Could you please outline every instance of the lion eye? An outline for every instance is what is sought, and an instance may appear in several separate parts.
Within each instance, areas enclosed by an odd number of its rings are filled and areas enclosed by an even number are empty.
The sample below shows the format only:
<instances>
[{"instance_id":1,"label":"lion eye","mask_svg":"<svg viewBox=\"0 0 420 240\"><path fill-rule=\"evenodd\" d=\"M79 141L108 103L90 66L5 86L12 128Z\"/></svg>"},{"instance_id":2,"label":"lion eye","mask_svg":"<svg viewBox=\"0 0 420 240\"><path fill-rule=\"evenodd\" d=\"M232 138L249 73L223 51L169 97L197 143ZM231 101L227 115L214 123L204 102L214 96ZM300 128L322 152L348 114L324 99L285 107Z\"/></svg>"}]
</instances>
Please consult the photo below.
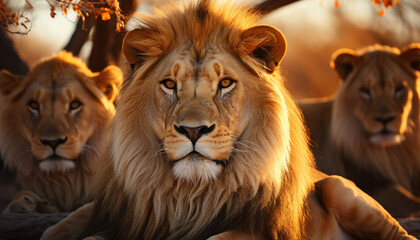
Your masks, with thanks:
<instances>
[{"instance_id":1,"label":"lion eye","mask_svg":"<svg viewBox=\"0 0 420 240\"><path fill-rule=\"evenodd\" d=\"M168 89L174 89L176 88L176 84L175 81L174 81L170 79L166 79L162 81L161 80L161 84Z\"/></svg>"},{"instance_id":2,"label":"lion eye","mask_svg":"<svg viewBox=\"0 0 420 240\"><path fill-rule=\"evenodd\" d=\"M80 101L74 100L70 103L69 108L69 110L72 111L79 109L82 105L82 103Z\"/></svg>"},{"instance_id":3,"label":"lion eye","mask_svg":"<svg viewBox=\"0 0 420 240\"><path fill-rule=\"evenodd\" d=\"M395 95L397 98L402 96L406 91L407 87L406 86L401 84L402 85L397 86L395 90Z\"/></svg>"},{"instance_id":4,"label":"lion eye","mask_svg":"<svg viewBox=\"0 0 420 240\"><path fill-rule=\"evenodd\" d=\"M218 86L221 92L221 96L223 97L232 90L236 85L236 81L230 78L223 78L223 79L219 81Z\"/></svg>"},{"instance_id":5,"label":"lion eye","mask_svg":"<svg viewBox=\"0 0 420 240\"><path fill-rule=\"evenodd\" d=\"M231 79L222 79L219 83L219 87L222 88L227 88L233 84L235 82Z\"/></svg>"},{"instance_id":6,"label":"lion eye","mask_svg":"<svg viewBox=\"0 0 420 240\"><path fill-rule=\"evenodd\" d=\"M40 106L39 103L33 100L29 102L28 105L31 110L38 112L40 110Z\"/></svg>"},{"instance_id":7,"label":"lion eye","mask_svg":"<svg viewBox=\"0 0 420 240\"><path fill-rule=\"evenodd\" d=\"M175 81L171 79L165 79L161 81L160 80L161 89L166 93L170 95L173 95L175 90L176 90L177 85Z\"/></svg>"},{"instance_id":8,"label":"lion eye","mask_svg":"<svg viewBox=\"0 0 420 240\"><path fill-rule=\"evenodd\" d=\"M366 87L361 87L359 90L359 92L362 98L366 99L366 100L370 99L371 95L370 89Z\"/></svg>"}]
</instances>

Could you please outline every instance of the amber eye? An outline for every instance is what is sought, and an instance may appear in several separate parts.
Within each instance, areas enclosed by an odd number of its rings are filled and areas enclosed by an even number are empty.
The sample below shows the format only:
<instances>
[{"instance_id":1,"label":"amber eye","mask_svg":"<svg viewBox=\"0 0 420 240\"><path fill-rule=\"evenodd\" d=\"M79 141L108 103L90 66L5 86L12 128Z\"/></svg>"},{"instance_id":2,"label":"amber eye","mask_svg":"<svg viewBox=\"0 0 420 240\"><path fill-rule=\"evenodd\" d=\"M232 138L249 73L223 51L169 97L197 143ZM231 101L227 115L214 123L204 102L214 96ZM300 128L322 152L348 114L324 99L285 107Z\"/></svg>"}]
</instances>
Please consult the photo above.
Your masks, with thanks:
<instances>
[{"instance_id":1,"label":"amber eye","mask_svg":"<svg viewBox=\"0 0 420 240\"><path fill-rule=\"evenodd\" d=\"M176 87L176 82L170 79L166 79L162 81L161 80L161 84L168 89L175 89Z\"/></svg>"},{"instance_id":2,"label":"amber eye","mask_svg":"<svg viewBox=\"0 0 420 240\"><path fill-rule=\"evenodd\" d=\"M82 103L80 101L74 100L70 103L69 108L70 112L71 111L79 109L82 105Z\"/></svg>"},{"instance_id":3,"label":"amber eye","mask_svg":"<svg viewBox=\"0 0 420 240\"><path fill-rule=\"evenodd\" d=\"M225 78L226 79L222 79L219 83L219 87L222 88L227 88L231 86L235 81L231 79Z\"/></svg>"},{"instance_id":4,"label":"amber eye","mask_svg":"<svg viewBox=\"0 0 420 240\"><path fill-rule=\"evenodd\" d=\"M401 84L402 85L397 86L395 90L395 94L397 97L402 96L405 92L407 88L405 85Z\"/></svg>"},{"instance_id":5,"label":"amber eye","mask_svg":"<svg viewBox=\"0 0 420 240\"><path fill-rule=\"evenodd\" d=\"M371 93L369 88L365 87L361 87L359 90L360 93L363 98L368 99L371 97Z\"/></svg>"},{"instance_id":6,"label":"amber eye","mask_svg":"<svg viewBox=\"0 0 420 240\"><path fill-rule=\"evenodd\" d=\"M33 100L29 102L28 105L31 110L38 111L40 110L40 107L39 103Z\"/></svg>"}]
</instances>

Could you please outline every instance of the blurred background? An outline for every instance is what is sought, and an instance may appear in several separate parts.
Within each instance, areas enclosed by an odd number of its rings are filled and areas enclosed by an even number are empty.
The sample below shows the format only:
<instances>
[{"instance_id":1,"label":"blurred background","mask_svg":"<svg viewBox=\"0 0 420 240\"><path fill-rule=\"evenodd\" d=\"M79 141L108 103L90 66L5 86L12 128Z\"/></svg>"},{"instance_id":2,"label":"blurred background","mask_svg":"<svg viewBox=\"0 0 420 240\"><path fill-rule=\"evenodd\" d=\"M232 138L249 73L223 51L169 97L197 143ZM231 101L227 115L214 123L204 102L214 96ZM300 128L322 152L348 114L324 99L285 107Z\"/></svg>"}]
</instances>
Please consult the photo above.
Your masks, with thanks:
<instances>
[{"instance_id":1,"label":"blurred background","mask_svg":"<svg viewBox=\"0 0 420 240\"><path fill-rule=\"evenodd\" d=\"M270 11L261 19L261 23L274 25L285 34L288 44L288 49L282 65L282 72L286 80L286 85L297 99L327 96L333 95L341 83L335 73L329 66L331 54L339 48L346 48L357 49L375 43L402 47L414 42L420 42L420 0L403 0L388 9L383 4L375 7L374 0L310 0L290 1L274 0L267 3L284 2L294 2ZM50 5L53 0L32 0L33 9L29 16L31 23L31 30L26 34L6 34L11 38L20 57L30 68L43 57L48 56L65 48L76 29L77 21L76 13L71 10L65 15L57 8L55 18L50 18ZM142 13L151 13L153 7L166 2L162 0L145 0L134 2L130 0L130 7ZM92 47L92 30L86 42L81 49L79 56L88 62ZM16 9L23 8L26 0L9 0L7 4ZM241 4L258 5L265 1L243 1L238 0ZM126 0L121 0L120 4L122 9ZM126 28L130 30L130 22Z\"/></svg>"},{"instance_id":2,"label":"blurred background","mask_svg":"<svg viewBox=\"0 0 420 240\"><path fill-rule=\"evenodd\" d=\"M398 5L393 1L363 0L301 0L295 1L283 0L249 1L235 0L243 4L259 6L270 6L259 23L274 25L282 31L287 38L288 48L281 69L287 87L296 99L333 96L340 85L339 78L329 65L331 54L338 49L343 48L357 49L374 44L382 44L395 46L401 48L413 42L420 42L420 0L400 0ZM0 0L0 6L6 6L24 15L29 21L23 20L25 25L1 30L0 57L0 69L6 68L17 74L24 74L41 59L66 48L78 54L94 71L98 71L111 62L125 69L127 65L120 53L121 42L125 32L115 33L115 18L111 26L98 18L87 17L84 25L78 20L77 15L70 7L66 14L61 9L60 4L65 0ZM134 11L151 14L153 7L164 3L165 1L141 0L119 0L123 13ZM0 191L5 203L16 190L9 175L0 175ZM22 61L17 63L9 51L14 47L15 52ZM387 8L382 4L391 1L395 6ZM52 19L51 6L56 6ZM0 209L4 208L0 199ZM130 30L130 21L126 28ZM28 9L28 1L32 5ZM0 15L0 22L4 16Z\"/></svg>"}]
</instances>

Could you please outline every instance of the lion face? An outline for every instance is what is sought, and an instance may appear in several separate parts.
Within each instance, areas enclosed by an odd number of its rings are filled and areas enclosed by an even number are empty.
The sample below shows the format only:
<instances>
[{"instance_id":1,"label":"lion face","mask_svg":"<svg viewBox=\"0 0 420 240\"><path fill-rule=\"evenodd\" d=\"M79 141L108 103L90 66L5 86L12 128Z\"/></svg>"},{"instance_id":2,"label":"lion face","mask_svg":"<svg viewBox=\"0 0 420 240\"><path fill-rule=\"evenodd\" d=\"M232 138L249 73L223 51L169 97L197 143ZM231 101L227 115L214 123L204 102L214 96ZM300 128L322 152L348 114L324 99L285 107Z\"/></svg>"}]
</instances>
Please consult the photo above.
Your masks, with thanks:
<instances>
[{"instance_id":1,"label":"lion face","mask_svg":"<svg viewBox=\"0 0 420 240\"><path fill-rule=\"evenodd\" d=\"M233 49L243 48L243 59L237 57L231 48L220 43L206 44L197 47L188 40L184 43L180 43L172 49L158 52L169 52L170 53L159 57L158 61L150 60L145 65L140 53L154 54L145 44L157 41L149 29L139 29L132 31L125 37L124 52L129 62L135 65L135 73L131 84L139 86L128 87L128 91L134 88L143 89L144 94L148 94L145 89L152 92L153 103L144 114L150 114L148 121L153 120L152 127L154 133L161 143L162 147L161 151L168 160L172 172L177 179L213 181L229 164L230 160L238 149L238 144L245 144L240 139L251 118L257 111L255 102L263 102L262 99L245 98L245 89L254 91L257 96L263 96L265 91L259 75L249 70L250 65L265 64L261 69L271 73L278 64L283 56L285 48L285 42L281 33L272 27L260 26L242 32L238 31L245 40ZM134 99L139 94L143 93L134 92L126 99ZM162 43L156 43L150 46L158 46ZM142 76L144 72L148 74Z\"/></svg>"},{"instance_id":2,"label":"lion face","mask_svg":"<svg viewBox=\"0 0 420 240\"><path fill-rule=\"evenodd\" d=\"M413 127L414 123L412 119L413 105L413 97L416 92L418 73L410 64L410 59L404 52L400 55L395 49L383 49L385 50L371 51L361 54L346 51L344 52L340 51L338 56L335 59L335 67L344 80L342 89L337 97L337 102L341 102L341 108L346 109L346 116L359 123L358 126L353 126L354 129L358 129L360 135L369 142L375 145L386 146L400 144L409 135L413 133Z\"/></svg>"},{"instance_id":3,"label":"lion face","mask_svg":"<svg viewBox=\"0 0 420 240\"><path fill-rule=\"evenodd\" d=\"M168 158L173 165L173 172L177 177L189 179L201 178L208 179L216 178L217 174L225 167L234 149L236 139L240 136L249 118L245 111L246 105L244 98L244 85L247 80L255 81L255 77L248 73L235 58L225 52L214 48L208 50L204 58L197 61L193 51L184 46L175 50L160 63L153 75L155 86L155 100L158 104L157 108L165 122L155 130L163 141L163 148Z\"/></svg>"},{"instance_id":4,"label":"lion face","mask_svg":"<svg viewBox=\"0 0 420 240\"><path fill-rule=\"evenodd\" d=\"M66 62L66 58L69 58L69 54L62 53L61 55L48 61L42 63L29 73L29 75L20 81L14 76L6 72L2 72L3 85L8 80L16 81L16 86L7 94L6 87L2 89L7 99L3 113L13 120L12 124L22 138L18 144L23 144L21 151L30 152L32 156L25 160L33 159L42 171L49 172L64 172L75 168L79 156L85 152L94 151L89 143L94 133L107 124L114 113L114 109L112 105L117 89L121 83L122 77L120 70L115 67L111 67L96 75L72 63Z\"/></svg>"}]
</instances>

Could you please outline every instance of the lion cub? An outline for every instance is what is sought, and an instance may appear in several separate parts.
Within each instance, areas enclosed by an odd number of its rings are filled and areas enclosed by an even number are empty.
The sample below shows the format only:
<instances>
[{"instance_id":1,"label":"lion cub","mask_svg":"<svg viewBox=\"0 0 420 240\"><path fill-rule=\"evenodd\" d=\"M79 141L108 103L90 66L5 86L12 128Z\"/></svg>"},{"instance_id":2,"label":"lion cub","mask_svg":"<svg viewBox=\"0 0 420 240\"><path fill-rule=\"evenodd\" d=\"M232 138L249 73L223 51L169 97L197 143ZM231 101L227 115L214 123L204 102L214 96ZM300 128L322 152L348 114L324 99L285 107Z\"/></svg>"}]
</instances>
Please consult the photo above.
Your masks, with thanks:
<instances>
[{"instance_id":1,"label":"lion cub","mask_svg":"<svg viewBox=\"0 0 420 240\"><path fill-rule=\"evenodd\" d=\"M318 167L323 171L330 174L339 174L351 179L363 190L370 194L388 210L394 217L405 217L420 211L420 127L419 123L420 117L419 111L420 97L419 87L420 73L420 44L412 44L400 50L396 48L376 45L357 51L346 49L338 50L332 57L331 65L343 81L341 88L333 99L319 100L307 102L301 105L311 133L311 137L314 141L313 148Z\"/></svg>"},{"instance_id":2,"label":"lion cub","mask_svg":"<svg viewBox=\"0 0 420 240\"><path fill-rule=\"evenodd\" d=\"M42 61L33 68L27 76L16 76L5 70L0 71L0 96L3 102L0 108L0 149L6 166L16 171L18 179L23 189L33 192L20 192L3 212L24 212L37 211L42 212L71 211L79 207L88 201L88 191L87 187L95 161L103 149L103 144L107 136L106 130L115 113L115 108L113 103L122 83L123 76L121 71L118 67L110 66L97 73L92 73L81 60L66 52L62 52L57 55ZM50 207L39 207L43 204L50 204Z\"/></svg>"}]
</instances>

